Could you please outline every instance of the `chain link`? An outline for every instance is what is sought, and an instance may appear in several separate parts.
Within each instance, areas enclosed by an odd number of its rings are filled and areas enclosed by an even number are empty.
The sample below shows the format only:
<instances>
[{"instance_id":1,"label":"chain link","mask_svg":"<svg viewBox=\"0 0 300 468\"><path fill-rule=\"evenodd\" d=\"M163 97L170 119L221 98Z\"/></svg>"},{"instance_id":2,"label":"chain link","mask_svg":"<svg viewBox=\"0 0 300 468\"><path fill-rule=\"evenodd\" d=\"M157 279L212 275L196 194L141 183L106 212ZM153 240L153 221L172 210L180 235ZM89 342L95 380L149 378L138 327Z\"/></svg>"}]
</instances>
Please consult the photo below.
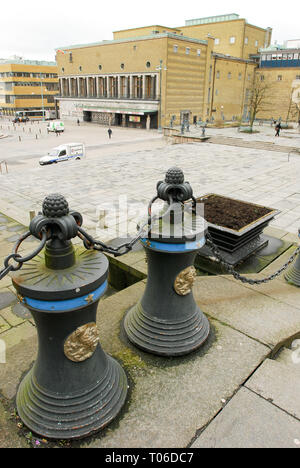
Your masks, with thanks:
<instances>
[{"instance_id":1,"label":"chain link","mask_svg":"<svg viewBox=\"0 0 300 468\"><path fill-rule=\"evenodd\" d=\"M155 197L150 204L148 210L148 218L146 222L140 227L138 226L139 230L138 234L129 242L122 244L116 248L107 245L100 241L96 240L89 234L80 227L78 229L78 237L82 240L84 245L87 250L94 250L111 254L116 257L121 256L131 251L134 246L141 238L146 237L151 229L152 224L156 221L160 220L168 215L168 213L172 210L173 204L172 198L170 196L170 201L171 203L167 210L161 215L151 215L151 204L159 197Z\"/></svg>"},{"instance_id":2,"label":"chain link","mask_svg":"<svg viewBox=\"0 0 300 468\"><path fill-rule=\"evenodd\" d=\"M44 247L48 238L48 234L46 230L42 228L41 235L41 241L38 247L31 253L24 257L17 253L21 243L31 235L30 230L23 235L22 235L14 247L13 253L7 256L4 261L4 268L0 272L0 280L4 278L8 274L12 271L17 271L22 267L24 263L32 259L39 254ZM18 264L16 265L8 263L12 260Z\"/></svg>"},{"instance_id":3,"label":"chain link","mask_svg":"<svg viewBox=\"0 0 300 468\"><path fill-rule=\"evenodd\" d=\"M247 283L251 285L258 285L270 282L280 276L293 262L296 258L300 251L300 247L298 247L285 264L273 274L269 276L262 279L251 279L244 276L237 272L232 265L229 264L223 259L222 254L219 249L214 243L211 236L208 231L206 235L207 239L207 244L219 262L226 270L229 273L236 279L243 283Z\"/></svg>"},{"instance_id":4,"label":"chain link","mask_svg":"<svg viewBox=\"0 0 300 468\"><path fill-rule=\"evenodd\" d=\"M78 232L78 237L82 240L84 245L87 250L94 250L114 255L115 257L124 255L125 254L132 250L133 246L142 238L148 234L151 227L151 223L150 225L148 219L139 230L138 234L129 242L122 244L116 248L107 245L102 242L95 239L89 234L79 227ZM148 229L146 230L145 228L148 224ZM154 218L151 218L153 222Z\"/></svg>"}]
</instances>

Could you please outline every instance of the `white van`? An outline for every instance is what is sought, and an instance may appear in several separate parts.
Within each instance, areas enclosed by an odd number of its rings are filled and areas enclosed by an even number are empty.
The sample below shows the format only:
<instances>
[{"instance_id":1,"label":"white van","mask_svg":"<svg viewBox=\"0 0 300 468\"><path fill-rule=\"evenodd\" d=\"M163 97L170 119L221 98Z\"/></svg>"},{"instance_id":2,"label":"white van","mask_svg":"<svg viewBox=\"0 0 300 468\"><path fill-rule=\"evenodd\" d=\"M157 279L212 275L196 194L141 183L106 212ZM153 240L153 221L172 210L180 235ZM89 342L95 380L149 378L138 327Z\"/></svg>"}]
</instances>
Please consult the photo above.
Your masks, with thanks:
<instances>
[{"instance_id":1,"label":"white van","mask_svg":"<svg viewBox=\"0 0 300 468\"><path fill-rule=\"evenodd\" d=\"M67 143L69 144L64 144L54 148L49 152L47 156L42 157L39 162L40 165L46 165L60 162L73 159L74 160L79 160L85 157L85 147L83 143Z\"/></svg>"},{"instance_id":2,"label":"white van","mask_svg":"<svg viewBox=\"0 0 300 468\"><path fill-rule=\"evenodd\" d=\"M64 132L64 123L61 121L52 121L48 123L47 128L47 132Z\"/></svg>"}]
</instances>

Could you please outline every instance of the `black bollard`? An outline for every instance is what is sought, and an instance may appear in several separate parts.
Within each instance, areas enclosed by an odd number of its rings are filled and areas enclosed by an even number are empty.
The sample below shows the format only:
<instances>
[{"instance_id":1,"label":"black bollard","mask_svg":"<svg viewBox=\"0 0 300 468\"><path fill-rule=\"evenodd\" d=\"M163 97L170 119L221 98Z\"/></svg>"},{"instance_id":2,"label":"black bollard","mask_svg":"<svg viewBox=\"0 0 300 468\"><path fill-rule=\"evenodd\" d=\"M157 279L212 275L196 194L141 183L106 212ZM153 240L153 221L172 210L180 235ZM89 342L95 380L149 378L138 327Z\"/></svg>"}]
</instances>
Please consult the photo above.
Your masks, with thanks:
<instances>
[{"instance_id":1,"label":"black bollard","mask_svg":"<svg viewBox=\"0 0 300 468\"><path fill-rule=\"evenodd\" d=\"M109 424L117 415L125 402L128 386L125 374L120 365L103 351L100 345L96 321L97 306L107 287L108 259L101 253L73 246L71 239L77 235L83 219L79 213L70 212L66 200L60 195L54 194L45 198L42 212L30 222L30 233L39 239L44 229L48 232L48 240L44 252L26 264L21 271L13 274L13 284L17 291L20 299L30 311L36 324L38 336L38 355L34 366L21 383L17 396L17 407L20 418L30 430L44 437L52 439L76 439L88 436Z\"/></svg>"},{"instance_id":2,"label":"black bollard","mask_svg":"<svg viewBox=\"0 0 300 468\"><path fill-rule=\"evenodd\" d=\"M143 350L153 354L164 356L178 356L187 354L199 348L206 340L209 334L209 322L197 305L192 294L192 289L196 276L196 271L193 265L198 251L205 243L206 224L201 216L197 215L196 204L190 184L184 181L184 176L181 170L177 168L172 168L167 172L165 181L157 184L157 195L153 200L159 198L165 201L168 214L162 216L153 223L147 237L141 240L147 254L148 272L147 286L141 301L129 311L125 318L124 325L127 336L132 343ZM193 199L193 208L186 203L189 199ZM151 214L151 203L148 212Z\"/></svg>"},{"instance_id":3,"label":"black bollard","mask_svg":"<svg viewBox=\"0 0 300 468\"><path fill-rule=\"evenodd\" d=\"M285 278L288 283L295 286L300 287L300 254L298 254L298 255L294 264L294 265L291 266L285 275ZM300 237L300 229L299 231L299 239Z\"/></svg>"}]
</instances>

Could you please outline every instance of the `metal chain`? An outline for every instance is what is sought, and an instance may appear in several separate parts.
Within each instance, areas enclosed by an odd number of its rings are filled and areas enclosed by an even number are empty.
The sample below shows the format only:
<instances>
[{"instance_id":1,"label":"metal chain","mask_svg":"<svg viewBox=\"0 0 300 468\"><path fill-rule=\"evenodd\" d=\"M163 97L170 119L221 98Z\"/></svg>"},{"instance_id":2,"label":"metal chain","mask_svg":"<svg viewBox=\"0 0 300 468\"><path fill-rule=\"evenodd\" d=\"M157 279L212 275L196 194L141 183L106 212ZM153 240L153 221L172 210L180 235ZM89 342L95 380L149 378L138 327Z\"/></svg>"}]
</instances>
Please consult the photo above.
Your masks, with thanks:
<instances>
[{"instance_id":1,"label":"metal chain","mask_svg":"<svg viewBox=\"0 0 300 468\"><path fill-rule=\"evenodd\" d=\"M122 244L116 248L107 245L102 242L95 239L89 234L80 227L79 226L78 233L78 237L83 241L84 247L88 250L94 250L107 253L112 254L116 257L121 256L127 253L132 250L133 246L144 236L148 233L150 229L149 221L148 219L140 229L137 235L129 242ZM145 228L148 224L149 227L146 231Z\"/></svg>"},{"instance_id":2,"label":"metal chain","mask_svg":"<svg viewBox=\"0 0 300 468\"><path fill-rule=\"evenodd\" d=\"M14 247L13 253L7 256L4 261L4 268L0 270L0 280L4 278L8 274L12 271L17 271L22 267L24 263L32 259L39 254L44 247L48 238L48 234L46 229L42 229L41 234L41 241L38 247L32 252L28 255L24 257L17 253L21 243L31 235L31 232L29 231L22 235ZM18 264L17 265L9 263L11 259Z\"/></svg>"},{"instance_id":3,"label":"metal chain","mask_svg":"<svg viewBox=\"0 0 300 468\"><path fill-rule=\"evenodd\" d=\"M115 248L95 239L89 234L80 227L78 229L78 237L83 241L84 247L88 250L94 250L111 254L116 257L124 255L130 251L131 251L133 247L141 238L146 237L151 229L152 224L156 221L160 220L169 214L172 208L172 199L170 196L170 205L166 211L161 215L151 215L151 204L159 197L155 197L149 205L148 210L148 218L146 222L140 227L137 235L129 242L122 244ZM146 225L148 227L146 230Z\"/></svg>"},{"instance_id":4,"label":"metal chain","mask_svg":"<svg viewBox=\"0 0 300 468\"><path fill-rule=\"evenodd\" d=\"M219 262L234 278L244 283L247 283L251 285L258 285L266 283L275 279L283 273L291 264L295 260L297 256L300 252L300 247L298 247L285 264L273 274L265 278L261 279L250 279L242 275L235 270L233 266L229 264L223 259L222 254L219 249L214 243L211 236L208 231L206 235L208 245Z\"/></svg>"}]
</instances>

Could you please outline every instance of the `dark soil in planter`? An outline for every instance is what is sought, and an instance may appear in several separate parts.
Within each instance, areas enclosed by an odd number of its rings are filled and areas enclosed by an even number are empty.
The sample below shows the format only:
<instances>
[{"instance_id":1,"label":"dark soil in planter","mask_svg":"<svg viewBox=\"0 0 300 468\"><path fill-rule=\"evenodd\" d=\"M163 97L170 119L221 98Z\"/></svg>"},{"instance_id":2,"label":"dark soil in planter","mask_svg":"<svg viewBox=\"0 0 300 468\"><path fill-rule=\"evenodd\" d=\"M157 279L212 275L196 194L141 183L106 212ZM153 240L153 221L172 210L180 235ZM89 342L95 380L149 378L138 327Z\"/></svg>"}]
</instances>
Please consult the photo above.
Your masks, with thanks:
<instances>
[{"instance_id":1,"label":"dark soil in planter","mask_svg":"<svg viewBox=\"0 0 300 468\"><path fill-rule=\"evenodd\" d=\"M207 222L217 225L236 230L239 230L263 217L263 216L272 212L269 208L257 206L244 202L216 195L211 195L206 198L200 198L196 201L200 201L204 203L204 217Z\"/></svg>"}]
</instances>

